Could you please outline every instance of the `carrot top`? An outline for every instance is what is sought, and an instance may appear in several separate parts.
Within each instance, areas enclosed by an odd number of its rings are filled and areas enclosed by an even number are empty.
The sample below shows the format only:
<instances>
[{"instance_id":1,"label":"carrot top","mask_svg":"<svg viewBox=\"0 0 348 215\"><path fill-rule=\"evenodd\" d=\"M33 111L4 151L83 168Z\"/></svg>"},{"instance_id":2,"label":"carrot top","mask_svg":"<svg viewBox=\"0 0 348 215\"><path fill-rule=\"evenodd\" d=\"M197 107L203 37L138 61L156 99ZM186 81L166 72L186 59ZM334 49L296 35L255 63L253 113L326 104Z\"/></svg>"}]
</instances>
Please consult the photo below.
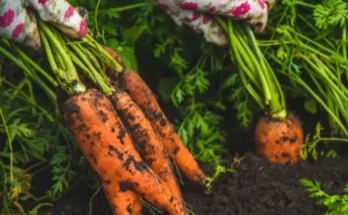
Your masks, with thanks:
<instances>
[{"instance_id":1,"label":"carrot top","mask_svg":"<svg viewBox=\"0 0 348 215\"><path fill-rule=\"evenodd\" d=\"M67 93L67 94L71 96L85 92L86 88L80 80L75 67L69 55L66 54L66 46L60 42L54 29L45 24L44 22L39 19L38 21L39 25L39 31L46 54L52 70L56 76L57 80L59 84Z\"/></svg>"},{"instance_id":2,"label":"carrot top","mask_svg":"<svg viewBox=\"0 0 348 215\"><path fill-rule=\"evenodd\" d=\"M270 115L272 118L285 119L287 115L286 104L284 94L280 84L272 69L256 43L256 39L250 27L244 23L240 23L230 20L226 23L223 22L221 18L216 17L217 20L227 33L229 35L230 45L230 54L232 61L236 61L238 65L238 69L240 70L242 80L245 87L251 95L265 112L266 115Z\"/></svg>"},{"instance_id":3,"label":"carrot top","mask_svg":"<svg viewBox=\"0 0 348 215\"><path fill-rule=\"evenodd\" d=\"M97 42L89 35L81 39L73 40L64 35L52 26L48 25L39 19L39 30L47 56L50 65L57 78L59 84L70 96L78 94L86 91L86 88L79 78L75 65L86 75L89 80L93 82L96 87L102 91L105 95L110 96L116 91L106 80L106 65L110 71L115 73L124 71L124 67L116 60Z\"/></svg>"}]
</instances>

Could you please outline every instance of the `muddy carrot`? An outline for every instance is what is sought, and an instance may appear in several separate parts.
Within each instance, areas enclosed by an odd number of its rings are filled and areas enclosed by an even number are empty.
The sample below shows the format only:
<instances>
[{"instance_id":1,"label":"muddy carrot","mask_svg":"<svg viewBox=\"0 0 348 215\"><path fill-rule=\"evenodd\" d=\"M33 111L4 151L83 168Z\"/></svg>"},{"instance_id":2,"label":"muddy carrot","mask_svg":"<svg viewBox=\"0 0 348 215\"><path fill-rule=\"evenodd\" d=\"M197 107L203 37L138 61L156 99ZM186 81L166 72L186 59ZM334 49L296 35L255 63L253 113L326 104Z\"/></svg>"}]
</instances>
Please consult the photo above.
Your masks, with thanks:
<instances>
[{"instance_id":1,"label":"muddy carrot","mask_svg":"<svg viewBox=\"0 0 348 215\"><path fill-rule=\"evenodd\" d=\"M186 214L179 210L179 203L174 197L170 189L147 167L134 147L130 136L115 110L110 100L104 94L99 91L94 89L90 89L85 93L80 94L69 99L65 103L63 109L66 124L72 132L76 141L79 145L81 150L97 173L103 182L114 180L114 178L124 186L137 192L139 195L152 204L166 210L172 215L181 215Z\"/></svg>"},{"instance_id":2,"label":"muddy carrot","mask_svg":"<svg viewBox=\"0 0 348 215\"><path fill-rule=\"evenodd\" d=\"M59 33L52 26L50 27L40 20L38 20L40 33L49 62L52 70L55 74L60 86L66 92L69 97L64 103L62 109L65 123L73 135L75 140L92 168L96 171L102 182L104 190L110 201L116 201L115 192L131 190L134 191L150 203L166 210L172 215L185 215L178 210L178 202L174 198L170 189L147 167L134 147L130 136L121 121L108 97L113 94L114 90L103 78L97 71L98 66L94 68L91 63L86 63L86 57L83 46L75 46L68 48ZM74 63L78 65L83 73L92 80L96 87L102 90L92 89L86 89L86 87L81 81L76 70ZM121 205L133 202L127 201L109 202L114 209L114 213L118 210L130 208L131 204ZM134 211L139 210L139 202L134 197L135 203L133 210L121 211L120 214L135 214ZM110 60L108 66L117 68L119 65L115 60L106 53L104 56ZM105 53L105 49L97 51ZM102 48L96 44L99 49Z\"/></svg>"},{"instance_id":3,"label":"muddy carrot","mask_svg":"<svg viewBox=\"0 0 348 215\"><path fill-rule=\"evenodd\" d=\"M142 203L140 197L132 190L127 187L127 185L121 184L115 179L116 180L104 180L102 184L103 189L108 201L113 203L111 206L114 215L142 215Z\"/></svg>"},{"instance_id":4,"label":"muddy carrot","mask_svg":"<svg viewBox=\"0 0 348 215\"><path fill-rule=\"evenodd\" d=\"M293 164L301 160L300 153L301 146L304 141L304 137L302 125L300 119L290 112L285 119L280 120L278 119L274 119L270 116L262 116L259 120L256 126L255 132L255 136L256 144L255 143L256 152L267 159L271 162L276 163L289 163Z\"/></svg>"},{"instance_id":5,"label":"muddy carrot","mask_svg":"<svg viewBox=\"0 0 348 215\"><path fill-rule=\"evenodd\" d=\"M197 162L193 156L184 144L173 127L168 120L166 116L161 109L153 93L142 78L136 73L130 70L126 70L123 72L119 73L118 78L119 83L122 88L125 89L135 103L139 105L144 112L147 118L149 119L155 130L161 137L165 148L169 154L173 159L175 163L183 174L188 178L193 181L200 184L205 184L205 176L203 172L200 168Z\"/></svg>"},{"instance_id":6,"label":"muddy carrot","mask_svg":"<svg viewBox=\"0 0 348 215\"><path fill-rule=\"evenodd\" d=\"M57 97L61 113L64 115L66 108L64 104L67 101L77 99L82 96L93 93L94 91L89 92L86 87L80 79L71 59L66 53L64 44L58 42L58 38L56 36L48 26L39 20L40 28L40 34L47 56L49 62L53 72L55 73L55 76L59 83L59 87L57 89ZM102 180L105 194L108 197L109 203L112 206L114 215L125 215L130 214L137 215L141 215L142 207L142 202L133 190L122 190L117 180L116 175L109 175L106 180ZM88 156L87 159L92 166L97 167L91 162L95 157L91 147L91 152ZM53 51L57 52L55 56L60 55L61 59L66 59L63 61L56 61ZM85 133L81 133L81 135L85 135L87 139L90 139L90 135L88 131ZM76 141L81 146L88 142L83 140L83 142ZM66 119L64 123L68 123L68 127L72 127ZM75 106L77 111L79 110L79 106ZM50 43L54 44L52 47Z\"/></svg>"},{"instance_id":7,"label":"muddy carrot","mask_svg":"<svg viewBox=\"0 0 348 215\"><path fill-rule=\"evenodd\" d=\"M200 169L198 164L193 156L186 147L170 123L161 109L153 93L141 77L133 71L125 69L125 71L117 74L116 77L109 78L109 81L112 80L119 82L118 84L128 92L132 100L144 111L145 115L150 121L155 130L160 136L166 150L173 159L175 163L184 175L191 180L200 184L205 184L205 176L202 170ZM117 61L123 64L121 59L110 47L104 47L105 50ZM108 76L115 76L112 73Z\"/></svg>"},{"instance_id":8,"label":"muddy carrot","mask_svg":"<svg viewBox=\"0 0 348 215\"><path fill-rule=\"evenodd\" d=\"M187 214L181 193L178 183L169 158L167 153L163 146L160 138L155 132L151 124L144 114L140 107L134 102L126 92L122 90L117 88L116 93L112 96L111 100L114 104L114 106L119 113L123 121L128 127L132 136L135 140L136 147L140 152L143 159L150 167L167 185L171 190L174 197L179 203L178 208Z\"/></svg>"}]
</instances>

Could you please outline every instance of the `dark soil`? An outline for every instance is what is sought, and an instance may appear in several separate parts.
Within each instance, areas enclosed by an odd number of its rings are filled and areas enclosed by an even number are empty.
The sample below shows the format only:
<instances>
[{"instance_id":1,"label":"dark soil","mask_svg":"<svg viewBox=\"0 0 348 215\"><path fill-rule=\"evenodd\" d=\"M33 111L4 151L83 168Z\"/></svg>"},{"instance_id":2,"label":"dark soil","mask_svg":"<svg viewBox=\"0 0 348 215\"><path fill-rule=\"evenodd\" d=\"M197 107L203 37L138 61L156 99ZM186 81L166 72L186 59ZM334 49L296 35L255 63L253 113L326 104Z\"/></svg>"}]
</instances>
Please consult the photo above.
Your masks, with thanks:
<instances>
[{"instance_id":1,"label":"dark soil","mask_svg":"<svg viewBox=\"0 0 348 215\"><path fill-rule=\"evenodd\" d=\"M247 215L315 215L324 214L325 208L317 206L315 201L309 198L306 189L298 182L302 178L321 180L323 189L331 193L339 193L343 191L344 184L348 179L348 172L345 170L347 163L346 159L323 159L316 163L306 162L292 166L284 166L272 164L252 153L248 153L237 168L237 172L220 177L214 185L213 191L211 195L207 195L199 191L188 186L184 191L185 198L192 207L192 209L196 214Z\"/></svg>"},{"instance_id":2,"label":"dark soil","mask_svg":"<svg viewBox=\"0 0 348 215\"><path fill-rule=\"evenodd\" d=\"M323 158L316 162L303 162L299 164L291 166L286 166L271 164L253 153L247 153L242 161L236 168L236 172L223 175L215 182L210 193L206 193L202 188L188 182L182 188L183 194L189 208L197 215L308 215L323 215L325 211L324 207L316 205L316 200L309 198L306 189L298 182L302 178L306 178L314 180L318 180L322 182L322 188L329 193L341 193L344 187L344 183L348 181L348 172L346 171L347 159L333 159ZM87 191L82 187L80 187L57 203L54 209L50 208L46 211L43 209L40 214L61 214L57 211L64 211L64 215L84 215L90 213L89 206L92 209L91 214L95 215L102 214L111 214L104 198L102 191L95 197L92 206L88 205L93 193ZM145 215L160 214L146 209Z\"/></svg>"},{"instance_id":3,"label":"dark soil","mask_svg":"<svg viewBox=\"0 0 348 215\"><path fill-rule=\"evenodd\" d=\"M348 152L346 144L330 144L330 148L334 148L339 156L335 159L322 157L317 161L306 161L293 165L281 165L273 164L253 153L252 127L247 131L242 129L237 126L233 117L233 113L231 113L231 119L227 116L224 126L229 135L225 144L232 154L226 158L227 164L232 164L233 159L236 152L243 157L240 164L235 167L236 172L221 175L215 182L209 194L201 187L186 181L182 189L184 198L190 210L199 215L324 215L325 207L316 205L316 199L311 199L305 187L300 184L300 179L304 178L321 181L323 190L331 194L338 194L342 193L346 182L348 182L348 171L346 170L348 162ZM81 184L69 193L52 208L41 209L39 214L46 215L85 215L89 214L94 215L111 214L102 190L94 197L91 205L89 203L94 193ZM304 123L306 133L312 132L317 121L311 116L305 115L309 118L301 119ZM51 178L46 175L38 175L34 182L34 186L38 189ZM144 215L161 214L153 209L145 208ZM29 209L34 205L27 205Z\"/></svg>"}]
</instances>

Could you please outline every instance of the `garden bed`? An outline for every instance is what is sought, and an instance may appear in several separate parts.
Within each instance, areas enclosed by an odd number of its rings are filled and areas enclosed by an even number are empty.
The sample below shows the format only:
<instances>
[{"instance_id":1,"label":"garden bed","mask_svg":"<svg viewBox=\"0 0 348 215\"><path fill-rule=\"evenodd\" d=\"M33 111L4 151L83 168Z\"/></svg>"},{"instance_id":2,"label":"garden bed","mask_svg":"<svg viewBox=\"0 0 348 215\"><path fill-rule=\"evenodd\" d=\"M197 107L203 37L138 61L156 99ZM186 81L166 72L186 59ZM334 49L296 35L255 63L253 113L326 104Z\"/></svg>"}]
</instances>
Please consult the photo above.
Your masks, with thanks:
<instances>
[{"instance_id":1,"label":"garden bed","mask_svg":"<svg viewBox=\"0 0 348 215\"><path fill-rule=\"evenodd\" d=\"M231 152L231 156L225 158L226 164L232 164L237 152L241 158L240 164L234 163L236 172L220 175L214 183L210 192L206 192L203 188L184 180L185 185L181 188L186 202L191 211L198 215L228 215L232 214L249 215L270 215L274 214L281 215L307 215L312 214L319 215L325 213L325 207L316 204L316 199L310 198L306 189L299 181L303 178L320 181L322 184L321 188L329 194L339 194L343 192L344 186L348 179L348 174L346 167L348 163L347 148L344 144L337 144L331 143L329 148L334 148L338 154L338 158L328 158L322 157L317 161L308 160L294 165L281 165L273 164L255 154L252 147L253 145L252 134L248 131L243 130L237 127L233 128L230 126L234 118L226 120L224 127L229 134L226 143ZM81 184L67 194L52 207L42 208L39 214L60 214L59 211L69 215L102 214L111 214L102 190L101 190L91 199L94 193ZM34 177L33 189L40 193L44 192L45 187L49 188L50 175L43 172ZM311 130L316 122L314 116L307 119L302 119L305 123L307 132ZM160 213L145 207L145 215L160 214ZM35 205L28 203L26 207L30 208ZM42 185L47 183L47 187Z\"/></svg>"},{"instance_id":2,"label":"garden bed","mask_svg":"<svg viewBox=\"0 0 348 215\"><path fill-rule=\"evenodd\" d=\"M121 6L110 2L101 6L98 21L100 30L105 31L106 35L98 39L115 50L118 50L130 69L137 70L155 94L170 122L177 126L177 131L199 161L206 161L207 166L201 165L208 177L213 175L212 167L222 165L227 168L233 167L236 171L219 175L209 191L184 179L184 184L181 189L189 210L198 215L265 215L324 215L327 210L324 206L317 205L317 199L311 197L306 188L299 180L304 179L319 181L323 190L330 194L342 194L348 179L346 168L348 161L348 145L344 143L330 143L314 149L334 149L338 156L334 158L319 156L318 160L309 159L294 165L276 165L255 154L254 147L254 138L255 126L248 123L253 120L255 124L262 114L256 116L258 112L268 110L258 107L246 89L233 59L229 55L230 48L214 48L193 35L191 29L183 28L179 31L170 18L161 12L156 13L150 6L143 6L134 17L131 11L122 13L122 19L110 17L111 11ZM7 145L13 144L13 149L0 143L0 148L6 160L2 166L7 165L6 173L10 176L1 178L0 184L12 185L6 194L10 207L20 210L19 204L28 212L39 207L41 202L34 202L31 194L38 198L43 196L45 207L40 208L38 214L49 215L90 215L113 214L101 188L96 192L97 174L92 170L66 127L62 122L57 110L45 97L44 92L36 86L27 73L23 80L16 77L24 71L14 69L10 63L5 63L3 75L7 79L3 82L6 88L0 88L0 101L4 101L4 111L0 110L0 114L8 118L8 127L12 129L9 135L3 122L0 140L13 135L13 142L8 138ZM334 136L329 133L330 127L337 131L337 122L326 115L329 108L337 117L346 131L348 91L340 94L341 78L332 74L344 72L334 68L337 59L347 62L346 55L345 42L336 45L337 36L341 31L330 33L326 29L313 27L321 17L313 17L312 7L309 3L297 5L284 0L283 5L278 4L269 20L270 31L262 35L258 35L260 47L286 90L286 108L295 112L303 123L305 135L314 136L317 122L322 123L327 130L321 132L321 136L328 139ZM317 63L322 62L316 55L333 60L327 68L321 64L314 70L309 67L304 68L307 58ZM163 214L144 203L144 215ZM93 13L96 1L88 1L89 10ZM315 99L308 89L313 89L320 99ZM97 22L91 24L91 32L96 32ZM316 9L317 14L326 10L323 6ZM317 77L322 86L318 86L313 78ZM222 153L226 147L229 153L227 156ZM308 50L302 48L306 44L311 44ZM335 205L331 202L338 209L347 203ZM342 34L342 41L346 41L346 33ZM329 84L328 76L334 76ZM294 96L303 100L291 100ZM116 28L115 33L107 30ZM7 199L2 198L3 206ZM310 59L306 57L313 51ZM46 204L54 202L53 207ZM31 199L23 203L22 199ZM298 30L293 26L301 26ZM324 110L325 105L331 106ZM331 126L327 125L330 118ZM295 14L310 14L300 16ZM228 134L225 140L224 132Z\"/></svg>"}]
</instances>

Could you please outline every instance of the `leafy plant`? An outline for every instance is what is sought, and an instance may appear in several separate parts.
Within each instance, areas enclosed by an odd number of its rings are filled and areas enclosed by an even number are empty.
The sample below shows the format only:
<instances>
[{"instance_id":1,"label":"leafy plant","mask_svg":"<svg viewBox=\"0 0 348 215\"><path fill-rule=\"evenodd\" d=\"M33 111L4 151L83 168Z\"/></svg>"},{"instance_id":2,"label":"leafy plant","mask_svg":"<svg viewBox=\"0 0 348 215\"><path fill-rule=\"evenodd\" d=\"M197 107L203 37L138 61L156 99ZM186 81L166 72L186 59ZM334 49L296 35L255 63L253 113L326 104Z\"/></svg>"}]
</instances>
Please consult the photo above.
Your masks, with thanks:
<instances>
[{"instance_id":1,"label":"leafy plant","mask_svg":"<svg viewBox=\"0 0 348 215\"><path fill-rule=\"evenodd\" d=\"M344 22L340 21L342 25L338 25L337 21L325 22L328 23L327 29L319 24L324 20L337 20L346 4L344 1L336 1L328 3L329 1L316 2L312 1L307 2L291 0L285 0L275 8L276 14L270 17L270 26L271 39L260 41L260 46L263 46L267 57L278 74L279 77L283 76L284 80L280 81L286 90L287 96L303 97L305 99L304 108L310 113L315 114L322 111L327 113L332 134L338 136L338 135L347 137L348 133L346 128L347 118L346 110L345 106L348 95L344 83L347 72L345 65L348 63L347 58L346 28ZM326 4L331 4L328 10ZM277 12L282 9L284 13Z\"/></svg>"},{"instance_id":2,"label":"leafy plant","mask_svg":"<svg viewBox=\"0 0 348 215\"><path fill-rule=\"evenodd\" d=\"M301 157L305 160L309 158L311 158L315 160L318 160L319 156L324 156L333 158L337 157L337 153L333 150L331 149L326 152L322 151L318 152L317 149L319 143L322 142L326 143L326 144L330 142L341 142L343 143L348 142L348 139L344 138L332 137L323 137L321 136L321 132L324 128L322 127L321 123L318 122L316 125L315 133L312 138L310 134L306 134L305 144L303 144L300 153Z\"/></svg>"},{"instance_id":3,"label":"leafy plant","mask_svg":"<svg viewBox=\"0 0 348 215\"><path fill-rule=\"evenodd\" d=\"M316 25L319 29L323 29L326 30L330 27L336 27L337 25L340 27L345 28L347 17L348 19L347 13L348 15L348 3L342 0L323 0L321 4L317 4L315 7L313 15Z\"/></svg>"},{"instance_id":4,"label":"leafy plant","mask_svg":"<svg viewBox=\"0 0 348 215\"><path fill-rule=\"evenodd\" d=\"M177 126L179 133L191 150L195 152L199 160L207 163L217 170L221 170L222 165L220 156L226 151L223 146L224 138L224 133L220 127L222 117L218 112L226 107L215 97L212 82L222 69L222 61L209 45L195 38L191 50L184 48L192 41L182 42L186 35L196 35L189 30L175 28L175 23L165 14L157 9L151 1L139 1L135 0L126 3L120 2L89 0L78 1L78 6L85 6L89 11L89 23L90 29L101 43L113 48L123 59L127 67L145 75L150 74L156 77L154 81L162 81L164 72L151 73L148 69L151 61L169 71L173 88L166 88L167 94L162 91L156 91L168 105L173 105L181 114ZM1 167L0 181L2 186L1 193L5 213L12 214L24 210L21 205L22 201L32 200L38 203L37 207L32 209L33 215L44 205L38 204L43 201L54 202L61 198L78 183L83 182L93 189L97 189L98 183L93 173L81 155L74 141L62 122L57 103L56 85L51 76L51 72L46 70L48 62L42 62L40 55L30 53L32 60L15 45L1 39L0 52L4 56L16 64L5 63L1 75L0 101L3 118L0 125L0 138L4 138L4 145L0 145ZM35 176L44 170L48 170L52 175L52 182L47 189L44 196L37 196L33 193L32 181ZM197 53L209 46L210 48L201 59L206 58L203 63L196 63L200 56L190 57L193 53ZM72 5L77 5L76 1L71 0ZM138 56L147 56L140 58L143 62L139 62ZM156 90L156 82L151 84ZM184 93L180 99L180 91ZM40 66L36 62L40 62Z\"/></svg>"},{"instance_id":5,"label":"leafy plant","mask_svg":"<svg viewBox=\"0 0 348 215\"><path fill-rule=\"evenodd\" d=\"M236 110L236 123L245 128L249 127L260 110L243 85L242 78L236 69L236 65L231 62L225 49L214 47L186 27L178 28L169 16L158 9L151 0L110 1L92 0L69 0L73 5L86 7L89 12L89 26L99 42L112 48L120 55L127 67L141 74L156 93L165 107L178 113L172 120L185 143L201 162L207 163L212 169L212 174L208 178L208 188L220 174L232 170L224 166L223 157L227 152L224 145L226 133L221 126L225 113ZM32 199L39 204L32 212L34 214L40 209L39 202L52 202L61 198L78 183L85 183L94 191L99 185L92 171L85 162L71 136L63 124L56 103L56 86L39 54L29 53L34 58L32 62L20 60L27 57L17 46L1 41L0 50L0 108L2 117L0 123L0 196L5 213L12 214L22 210L21 202ZM346 119L344 108L337 109L340 100L325 97L326 91L316 99L309 89L319 89L309 74L317 75L315 71L304 67L303 58L299 58L299 53L307 57L307 53L315 53L320 61L325 63L340 81L347 73L346 35L347 17L347 2L342 0L324 1L281 0L272 10L267 30L263 35L259 35L258 44L277 74L287 96L305 98L304 110L313 115L324 111L328 113L333 130L338 130L338 121L345 127ZM312 139L308 134L302 156L306 158L319 158L322 153L316 150L318 143L342 140L329 137L321 137L319 124ZM52 182L44 196L36 196L30 192L33 178L42 170L48 170L52 175ZM17 67L10 63L8 59L17 60ZM337 69L338 64L344 65Z\"/></svg>"},{"instance_id":6,"label":"leafy plant","mask_svg":"<svg viewBox=\"0 0 348 215\"><path fill-rule=\"evenodd\" d=\"M347 183L344 189L344 193L339 195L338 194L334 195L327 194L326 192L321 189L321 183L318 181L314 181L307 179L301 179L300 181L303 186L305 186L310 195L311 199L312 198L320 199L316 202L320 205L324 205L327 209L327 213L326 211L325 215L329 215L348 214L348 185Z\"/></svg>"}]
</instances>

